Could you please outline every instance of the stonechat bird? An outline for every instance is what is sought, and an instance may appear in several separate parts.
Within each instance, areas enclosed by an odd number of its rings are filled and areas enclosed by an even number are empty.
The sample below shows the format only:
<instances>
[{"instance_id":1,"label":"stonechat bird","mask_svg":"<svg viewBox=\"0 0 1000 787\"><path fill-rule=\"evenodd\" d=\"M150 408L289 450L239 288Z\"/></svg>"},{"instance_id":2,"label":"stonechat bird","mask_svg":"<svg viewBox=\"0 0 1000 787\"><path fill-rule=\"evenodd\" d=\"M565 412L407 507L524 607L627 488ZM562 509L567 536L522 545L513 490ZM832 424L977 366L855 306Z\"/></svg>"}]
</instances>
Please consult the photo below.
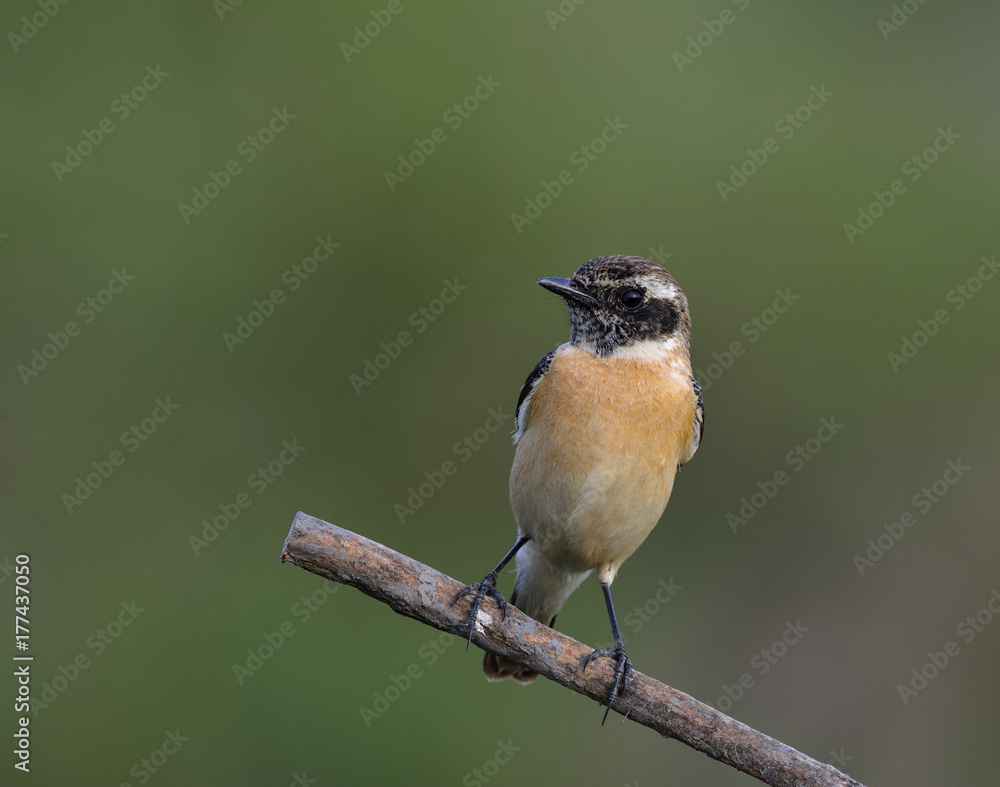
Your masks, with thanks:
<instances>
[{"instance_id":1,"label":"stonechat bird","mask_svg":"<svg viewBox=\"0 0 1000 787\"><path fill-rule=\"evenodd\" d=\"M571 278L542 278L538 284L565 299L571 318L571 340L547 353L532 370L521 390L516 409L515 455L510 480L510 498L518 528L516 543L492 571L455 597L474 594L469 620L469 643L482 598L491 596L505 616L507 603L495 587L500 570L516 555L517 574L511 602L531 617L550 627L570 594L595 570L603 591L614 639L614 648L596 650L587 657L584 668L596 657L608 656L616 666L604 718L627 683L631 669L616 620L610 588L620 566L641 545L661 517L671 494L676 471L697 452L705 423L702 396L690 363L690 319L685 295L667 270L644 258L618 255L593 259L583 264ZM512 661L487 652L482 668L489 681L510 677L527 685L538 674Z\"/></svg>"}]
</instances>

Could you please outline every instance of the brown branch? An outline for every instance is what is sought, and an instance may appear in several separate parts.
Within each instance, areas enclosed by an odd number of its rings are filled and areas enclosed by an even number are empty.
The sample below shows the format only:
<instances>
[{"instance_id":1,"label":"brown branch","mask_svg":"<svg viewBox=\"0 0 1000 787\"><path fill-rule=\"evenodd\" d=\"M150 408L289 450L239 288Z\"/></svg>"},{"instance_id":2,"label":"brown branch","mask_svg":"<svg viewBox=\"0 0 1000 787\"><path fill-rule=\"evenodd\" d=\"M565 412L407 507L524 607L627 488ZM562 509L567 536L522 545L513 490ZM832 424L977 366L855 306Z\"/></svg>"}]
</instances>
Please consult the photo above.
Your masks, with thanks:
<instances>
[{"instance_id":1,"label":"brown branch","mask_svg":"<svg viewBox=\"0 0 1000 787\"><path fill-rule=\"evenodd\" d=\"M331 580L356 587L367 595L387 604L398 613L460 637L466 637L470 600L451 603L464 584L427 566L371 540L300 512L296 517L283 548L281 559ZM674 738L712 757L775 787L812 786L820 787L864 787L830 765L823 764L660 682L634 670L624 693L614 704L615 711L670 738ZM582 662L592 649L524 615L511 605L503 622L492 602L485 602L476 622L473 640L480 648L513 660L570 689L601 703L605 700L612 675L608 660L597 660L584 672Z\"/></svg>"}]
</instances>

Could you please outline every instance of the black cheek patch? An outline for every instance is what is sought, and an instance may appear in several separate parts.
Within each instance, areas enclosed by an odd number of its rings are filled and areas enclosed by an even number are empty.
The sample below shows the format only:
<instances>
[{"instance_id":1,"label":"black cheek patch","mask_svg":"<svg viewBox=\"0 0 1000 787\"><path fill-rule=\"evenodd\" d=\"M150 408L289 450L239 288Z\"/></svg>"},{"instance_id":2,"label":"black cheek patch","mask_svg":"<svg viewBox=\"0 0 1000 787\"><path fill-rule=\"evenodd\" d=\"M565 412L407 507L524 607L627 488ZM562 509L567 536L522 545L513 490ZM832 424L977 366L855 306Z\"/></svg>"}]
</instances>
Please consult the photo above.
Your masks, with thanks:
<instances>
[{"instance_id":1,"label":"black cheek patch","mask_svg":"<svg viewBox=\"0 0 1000 787\"><path fill-rule=\"evenodd\" d=\"M639 337L668 336L676 330L679 324L679 315L675 306L671 301L658 300L650 303L635 315L634 320L636 332Z\"/></svg>"}]
</instances>

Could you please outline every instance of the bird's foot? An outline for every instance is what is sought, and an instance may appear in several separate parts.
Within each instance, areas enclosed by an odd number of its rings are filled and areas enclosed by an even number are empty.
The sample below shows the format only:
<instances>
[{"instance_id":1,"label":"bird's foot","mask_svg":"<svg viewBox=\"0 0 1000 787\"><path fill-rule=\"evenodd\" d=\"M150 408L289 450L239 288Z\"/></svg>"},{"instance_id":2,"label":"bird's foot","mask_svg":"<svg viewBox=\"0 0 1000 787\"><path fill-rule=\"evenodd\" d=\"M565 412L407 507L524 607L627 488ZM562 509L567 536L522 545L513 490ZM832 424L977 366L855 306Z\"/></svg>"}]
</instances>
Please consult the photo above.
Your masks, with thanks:
<instances>
[{"instance_id":1,"label":"bird's foot","mask_svg":"<svg viewBox=\"0 0 1000 787\"><path fill-rule=\"evenodd\" d=\"M632 671L632 664L627 656L622 641L617 641L613 648L599 649L593 651L584 661L584 671L591 661L600 656L605 656L615 661L615 670L613 682L610 689L607 702L607 709L602 720L602 726L607 718L613 703L625 690L628 679Z\"/></svg>"},{"instance_id":2,"label":"bird's foot","mask_svg":"<svg viewBox=\"0 0 1000 787\"><path fill-rule=\"evenodd\" d=\"M475 593L472 608L469 615L467 643L466 651L471 643L475 622L483 598L488 596L494 599L501 612L501 620L505 619L507 611L507 600L496 590L497 572L490 572L483 580L467 586L458 593L452 603L456 603L459 599L468 594Z\"/></svg>"}]
</instances>

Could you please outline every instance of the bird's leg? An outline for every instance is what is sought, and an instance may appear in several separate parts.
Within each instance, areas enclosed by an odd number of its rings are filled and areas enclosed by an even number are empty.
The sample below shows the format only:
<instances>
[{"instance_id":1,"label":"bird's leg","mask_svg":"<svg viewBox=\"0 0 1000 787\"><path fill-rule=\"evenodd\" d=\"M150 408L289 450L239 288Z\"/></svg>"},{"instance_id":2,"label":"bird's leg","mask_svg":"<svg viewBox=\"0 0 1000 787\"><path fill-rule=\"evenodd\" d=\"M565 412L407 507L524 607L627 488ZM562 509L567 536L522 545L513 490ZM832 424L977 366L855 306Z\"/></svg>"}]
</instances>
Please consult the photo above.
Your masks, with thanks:
<instances>
[{"instance_id":1,"label":"bird's leg","mask_svg":"<svg viewBox=\"0 0 1000 787\"><path fill-rule=\"evenodd\" d=\"M529 539L522 536L501 560L494 569L487 574L482 581L467 586L457 594L452 603L456 602L464 595L475 592L474 602L469 616L467 650L471 642L475 622L481 602L484 596L493 597L501 611L501 619L505 619L507 608L507 602L504 598L496 589L496 583L499 573Z\"/></svg>"},{"instance_id":2,"label":"bird's leg","mask_svg":"<svg viewBox=\"0 0 1000 787\"><path fill-rule=\"evenodd\" d=\"M594 650L584 661L584 671L592 660L600 656L606 656L612 659L616 666L613 682L608 696L607 709L602 720L603 725L614 701L624 692L628 678L632 670L632 665L626 654L621 636L618 627L610 590L610 583L601 581L601 583L610 619L614 641L614 648Z\"/></svg>"}]
</instances>

